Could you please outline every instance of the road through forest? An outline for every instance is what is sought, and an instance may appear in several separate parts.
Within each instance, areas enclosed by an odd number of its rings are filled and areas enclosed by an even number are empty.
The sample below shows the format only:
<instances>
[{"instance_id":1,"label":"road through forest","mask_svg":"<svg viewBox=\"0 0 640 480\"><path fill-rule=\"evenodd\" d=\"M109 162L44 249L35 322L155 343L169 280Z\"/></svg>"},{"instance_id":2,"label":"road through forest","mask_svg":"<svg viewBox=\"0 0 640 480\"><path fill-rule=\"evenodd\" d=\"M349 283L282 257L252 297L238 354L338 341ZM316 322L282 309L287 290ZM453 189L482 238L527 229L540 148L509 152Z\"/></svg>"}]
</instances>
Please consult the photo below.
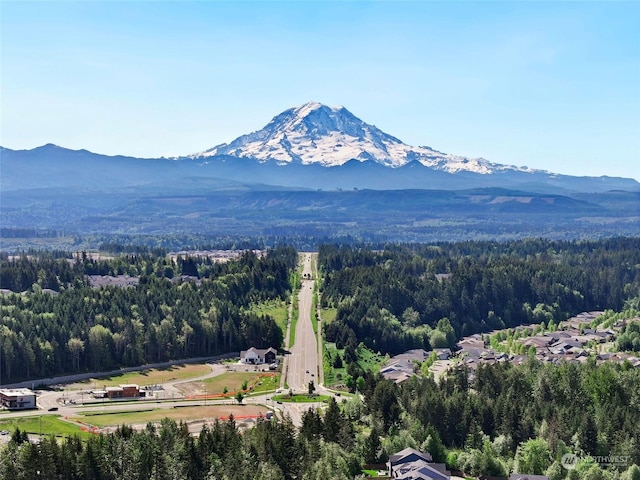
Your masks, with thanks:
<instances>
[{"instance_id":1,"label":"road through forest","mask_svg":"<svg viewBox=\"0 0 640 480\"><path fill-rule=\"evenodd\" d=\"M311 266L312 253L304 253L301 286L298 296L298 316L295 335L295 343L290 349L286 374L286 381L290 389L296 392L306 392L310 381L314 382L317 388L319 370L318 351L318 341L311 322L314 287L314 283Z\"/></svg>"}]
</instances>

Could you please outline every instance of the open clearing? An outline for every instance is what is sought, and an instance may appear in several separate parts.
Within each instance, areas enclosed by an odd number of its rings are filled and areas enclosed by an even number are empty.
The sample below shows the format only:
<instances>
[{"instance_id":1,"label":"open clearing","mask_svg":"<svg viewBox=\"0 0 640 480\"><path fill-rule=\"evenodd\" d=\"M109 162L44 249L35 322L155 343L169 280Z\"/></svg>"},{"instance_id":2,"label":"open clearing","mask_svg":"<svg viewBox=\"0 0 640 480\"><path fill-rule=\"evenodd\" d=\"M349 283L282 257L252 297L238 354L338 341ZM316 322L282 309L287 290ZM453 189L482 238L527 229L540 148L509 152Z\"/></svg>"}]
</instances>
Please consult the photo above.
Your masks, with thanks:
<instances>
[{"instance_id":1,"label":"open clearing","mask_svg":"<svg viewBox=\"0 0 640 480\"><path fill-rule=\"evenodd\" d=\"M335 308L325 308L321 310L321 316L322 320L326 323L331 323L336 318L337 314L337 309Z\"/></svg>"},{"instance_id":2,"label":"open clearing","mask_svg":"<svg viewBox=\"0 0 640 480\"><path fill-rule=\"evenodd\" d=\"M168 382L181 381L199 377L211 373L212 369L208 364L181 364L161 369L152 369L135 372L124 373L120 375L95 378L69 385L69 389L85 389L89 387L94 388L101 388L104 386L116 386L122 384L136 384L142 386L162 384Z\"/></svg>"},{"instance_id":3,"label":"open clearing","mask_svg":"<svg viewBox=\"0 0 640 480\"><path fill-rule=\"evenodd\" d=\"M258 417L267 413L267 407L257 405L230 405L219 405L184 407L165 409L156 409L140 411L90 414L75 417L71 420L85 423L99 427L115 426L120 425L144 425L150 422L154 423L166 418L186 422L202 420L209 422L218 419L226 419L231 414L238 419Z\"/></svg>"},{"instance_id":4,"label":"open clearing","mask_svg":"<svg viewBox=\"0 0 640 480\"><path fill-rule=\"evenodd\" d=\"M88 437L90 433L82 430L80 426L61 420L58 416L50 415L45 415L41 416L37 416L17 417L0 421L0 430L6 430L12 433L17 428L28 433L33 434L64 436L78 435L81 437Z\"/></svg>"},{"instance_id":5,"label":"open clearing","mask_svg":"<svg viewBox=\"0 0 640 480\"><path fill-rule=\"evenodd\" d=\"M223 395L225 387L229 396L240 390L244 382L247 382L247 387L253 393L275 390L279 384L279 379L280 375L276 373L250 372L227 372L223 374L200 381L182 383L175 386L187 397L206 395Z\"/></svg>"},{"instance_id":6,"label":"open clearing","mask_svg":"<svg viewBox=\"0 0 640 480\"><path fill-rule=\"evenodd\" d=\"M273 300L271 301L252 306L251 311L258 315L268 315L273 318L283 334L283 338L286 333L288 318L288 312L289 304L281 300Z\"/></svg>"}]
</instances>

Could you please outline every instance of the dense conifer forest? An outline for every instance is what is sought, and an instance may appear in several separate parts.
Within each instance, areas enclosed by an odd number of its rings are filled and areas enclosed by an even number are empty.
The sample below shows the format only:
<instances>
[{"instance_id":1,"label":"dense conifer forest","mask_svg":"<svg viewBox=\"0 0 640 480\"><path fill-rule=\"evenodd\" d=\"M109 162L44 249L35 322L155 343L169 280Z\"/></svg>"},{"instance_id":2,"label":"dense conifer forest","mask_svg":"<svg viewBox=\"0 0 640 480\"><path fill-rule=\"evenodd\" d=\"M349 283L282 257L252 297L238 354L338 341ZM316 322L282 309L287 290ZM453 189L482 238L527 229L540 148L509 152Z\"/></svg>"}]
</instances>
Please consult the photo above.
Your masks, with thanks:
<instances>
[{"instance_id":1,"label":"dense conifer forest","mask_svg":"<svg viewBox=\"0 0 640 480\"><path fill-rule=\"evenodd\" d=\"M322 245L319 251L319 265L324 274L322 289L322 306L337 308L337 319L325 328L327 340L336 342L339 348L348 347L352 351L359 341L375 351L394 354L411 348L450 347L462 336L525 324L564 320L580 312L606 309L621 310L625 301L640 295L640 238L621 238L612 240L574 242L535 240L502 243L490 242L475 242L393 246L380 250Z\"/></svg>"},{"instance_id":2,"label":"dense conifer forest","mask_svg":"<svg viewBox=\"0 0 640 480\"><path fill-rule=\"evenodd\" d=\"M289 247L271 249L266 256L260 258L249 250L237 261L216 264L205 258L189 257L171 261L165 255L147 254L121 255L112 259L95 260L83 253L71 258L66 254L43 253L12 258L5 256L0 260L1 287L18 293L5 293L2 297L0 328L2 380L5 384L23 379L47 377L65 373L106 370L182 358L217 355L240 350L249 344L258 347L280 346L283 334L270 316L252 314L248 307L253 303L276 298L286 298L290 288L289 276L297 261L296 251ZM139 278L138 284L125 287L109 285L97 288L90 286L86 275L128 275Z\"/></svg>"},{"instance_id":3,"label":"dense conifer forest","mask_svg":"<svg viewBox=\"0 0 640 480\"><path fill-rule=\"evenodd\" d=\"M323 413L312 408L303 415L301 428L294 427L289 418L258 421L256 427L240 430L234 420L214 421L193 438L186 425L167 420L137 432L123 425L114 434L93 436L84 442L74 437L61 440L50 437L36 444L25 441L23 433L16 431L7 447L0 451L0 478L23 479L39 478L37 472L47 472L46 478L65 480L179 479L192 480L237 480L250 478L260 480L344 480L359 477L363 466L386 461L389 455L408 446L430 452L436 462L445 462L448 468L471 475L507 476L511 472L548 475L552 480L632 480L638 479L640 460L640 371L625 365L604 364L545 366L533 360L519 367L497 364L480 368L472 382L464 370L457 370L438 384L430 378L416 378L399 386L378 376L368 375L363 386L363 401L358 396L339 405L332 398ZM576 469L569 470L562 467L561 460L565 453L574 453L579 459ZM617 459L609 465L598 464L593 458Z\"/></svg>"}]
</instances>

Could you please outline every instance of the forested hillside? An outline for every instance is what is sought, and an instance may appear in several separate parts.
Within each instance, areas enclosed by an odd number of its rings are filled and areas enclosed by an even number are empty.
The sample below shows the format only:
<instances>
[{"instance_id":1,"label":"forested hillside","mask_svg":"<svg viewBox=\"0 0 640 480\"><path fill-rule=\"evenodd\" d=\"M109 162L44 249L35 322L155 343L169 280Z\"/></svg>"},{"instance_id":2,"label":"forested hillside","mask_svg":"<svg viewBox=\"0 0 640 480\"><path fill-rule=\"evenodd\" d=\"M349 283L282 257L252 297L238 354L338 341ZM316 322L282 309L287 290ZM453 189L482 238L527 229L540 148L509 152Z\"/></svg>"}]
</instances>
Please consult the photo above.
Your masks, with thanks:
<instances>
[{"instance_id":1,"label":"forested hillside","mask_svg":"<svg viewBox=\"0 0 640 480\"><path fill-rule=\"evenodd\" d=\"M265 480L345 480L358 478L364 465L386 461L390 455L407 447L428 451L436 462L446 462L448 469L464 471L466 476L492 475L506 477L512 472L549 475L551 480L634 480L638 478L640 459L640 371L624 365L597 364L548 366L533 360L519 367L497 364L479 368L475 380L469 382L466 370L456 370L438 384L430 378L415 378L399 386L380 377L368 376L362 387L364 402L358 396L339 405L331 398L325 411L308 410L303 416L301 428L294 427L290 419L259 420L255 427L241 432L233 419L204 426L197 438L191 435L186 424L178 425L168 418L139 432L123 426L112 434L95 436L84 442L71 437L62 441L50 438L36 444L24 441L24 435L16 431L6 448L0 450L0 477L19 480L38 478L37 472L47 472L48 479L81 480L141 479L230 480L252 479ZM561 458L567 453L575 454L579 461L573 471L562 467ZM609 459L607 463L597 463L592 457Z\"/></svg>"},{"instance_id":2,"label":"forested hillside","mask_svg":"<svg viewBox=\"0 0 640 480\"><path fill-rule=\"evenodd\" d=\"M640 238L620 238L597 241L566 242L542 240L531 240L505 243L489 242L444 243L432 245L392 246L380 251L324 245L319 249L319 265L323 273L322 306L337 308L337 318L325 327L327 340L336 342L339 348L363 342L371 349L385 353L397 353L412 348L453 346L457 338L475 333L553 319L557 322L583 311L611 309L620 310L626 300L640 294Z\"/></svg>"},{"instance_id":3,"label":"forested hillside","mask_svg":"<svg viewBox=\"0 0 640 480\"><path fill-rule=\"evenodd\" d=\"M640 371L627 365L604 364L598 366L593 360L584 365L576 364L545 365L533 359L518 368L508 363L481 366L471 382L466 368L460 367L437 383L431 378L413 378L399 386L388 380L366 382L366 404L380 435L387 439L393 450L407 446L427 449L438 461L446 461L449 467L462 470L468 474L506 476L511 472L551 475L551 478L592 479L618 478L616 473L634 464L640 464L640 377ZM609 465L611 477L593 461L584 461L577 469L570 472L560 465L561 456L570 452L581 458L594 457L618 457L620 465Z\"/></svg>"},{"instance_id":4,"label":"forested hillside","mask_svg":"<svg viewBox=\"0 0 640 480\"><path fill-rule=\"evenodd\" d=\"M234 351L253 345L257 347L280 346L283 335L271 316L250 314L249 307L254 302L287 297L290 275L298 256L293 248L283 247L271 250L262 258L247 250L238 261L215 263L205 258L189 257L173 262L164 255L147 254L123 255L111 259L95 260L83 253L74 258L48 253L10 258L4 255L0 260L1 288L23 293L3 293L2 298L0 327L2 382L9 383L24 379L87 371L97 371L161 361L199 356L211 356ZM135 276L137 283L128 286L90 287L87 275L125 275Z\"/></svg>"}]
</instances>

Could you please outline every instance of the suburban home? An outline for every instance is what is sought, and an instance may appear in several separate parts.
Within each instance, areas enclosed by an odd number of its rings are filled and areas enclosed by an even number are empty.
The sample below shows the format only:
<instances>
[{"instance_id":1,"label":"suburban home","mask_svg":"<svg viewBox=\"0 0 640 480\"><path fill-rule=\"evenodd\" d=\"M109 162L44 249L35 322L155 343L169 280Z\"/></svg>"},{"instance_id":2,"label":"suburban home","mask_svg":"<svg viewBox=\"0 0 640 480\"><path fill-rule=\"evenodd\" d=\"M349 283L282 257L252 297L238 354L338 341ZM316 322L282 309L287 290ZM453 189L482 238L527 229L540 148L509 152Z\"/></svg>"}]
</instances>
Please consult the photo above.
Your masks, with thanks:
<instances>
[{"instance_id":1,"label":"suburban home","mask_svg":"<svg viewBox=\"0 0 640 480\"><path fill-rule=\"evenodd\" d=\"M391 380L398 384L403 382L415 375L416 362L421 362L428 358L429 353L423 349L413 349L391 357L387 363L381 367L380 372L385 379Z\"/></svg>"},{"instance_id":2,"label":"suburban home","mask_svg":"<svg viewBox=\"0 0 640 480\"><path fill-rule=\"evenodd\" d=\"M433 350L436 352L437 358L439 360L447 360L452 357L452 353L451 349L447 348L438 348Z\"/></svg>"},{"instance_id":3,"label":"suburban home","mask_svg":"<svg viewBox=\"0 0 640 480\"><path fill-rule=\"evenodd\" d=\"M261 364L270 364L276 361L277 350L271 347L264 349L256 349L254 346L245 351L241 351L240 358L241 363L248 364L256 365Z\"/></svg>"},{"instance_id":4,"label":"suburban home","mask_svg":"<svg viewBox=\"0 0 640 480\"><path fill-rule=\"evenodd\" d=\"M414 376L413 372L410 374L406 372L402 371L392 371L383 373L383 377L388 380L392 381L396 384L400 384L408 380Z\"/></svg>"},{"instance_id":5,"label":"suburban home","mask_svg":"<svg viewBox=\"0 0 640 480\"><path fill-rule=\"evenodd\" d=\"M389 457L387 464L389 477L393 479L406 480L449 480L451 475L444 464L434 463L431 455L427 452L421 452L412 448L405 448L405 449Z\"/></svg>"}]
</instances>

